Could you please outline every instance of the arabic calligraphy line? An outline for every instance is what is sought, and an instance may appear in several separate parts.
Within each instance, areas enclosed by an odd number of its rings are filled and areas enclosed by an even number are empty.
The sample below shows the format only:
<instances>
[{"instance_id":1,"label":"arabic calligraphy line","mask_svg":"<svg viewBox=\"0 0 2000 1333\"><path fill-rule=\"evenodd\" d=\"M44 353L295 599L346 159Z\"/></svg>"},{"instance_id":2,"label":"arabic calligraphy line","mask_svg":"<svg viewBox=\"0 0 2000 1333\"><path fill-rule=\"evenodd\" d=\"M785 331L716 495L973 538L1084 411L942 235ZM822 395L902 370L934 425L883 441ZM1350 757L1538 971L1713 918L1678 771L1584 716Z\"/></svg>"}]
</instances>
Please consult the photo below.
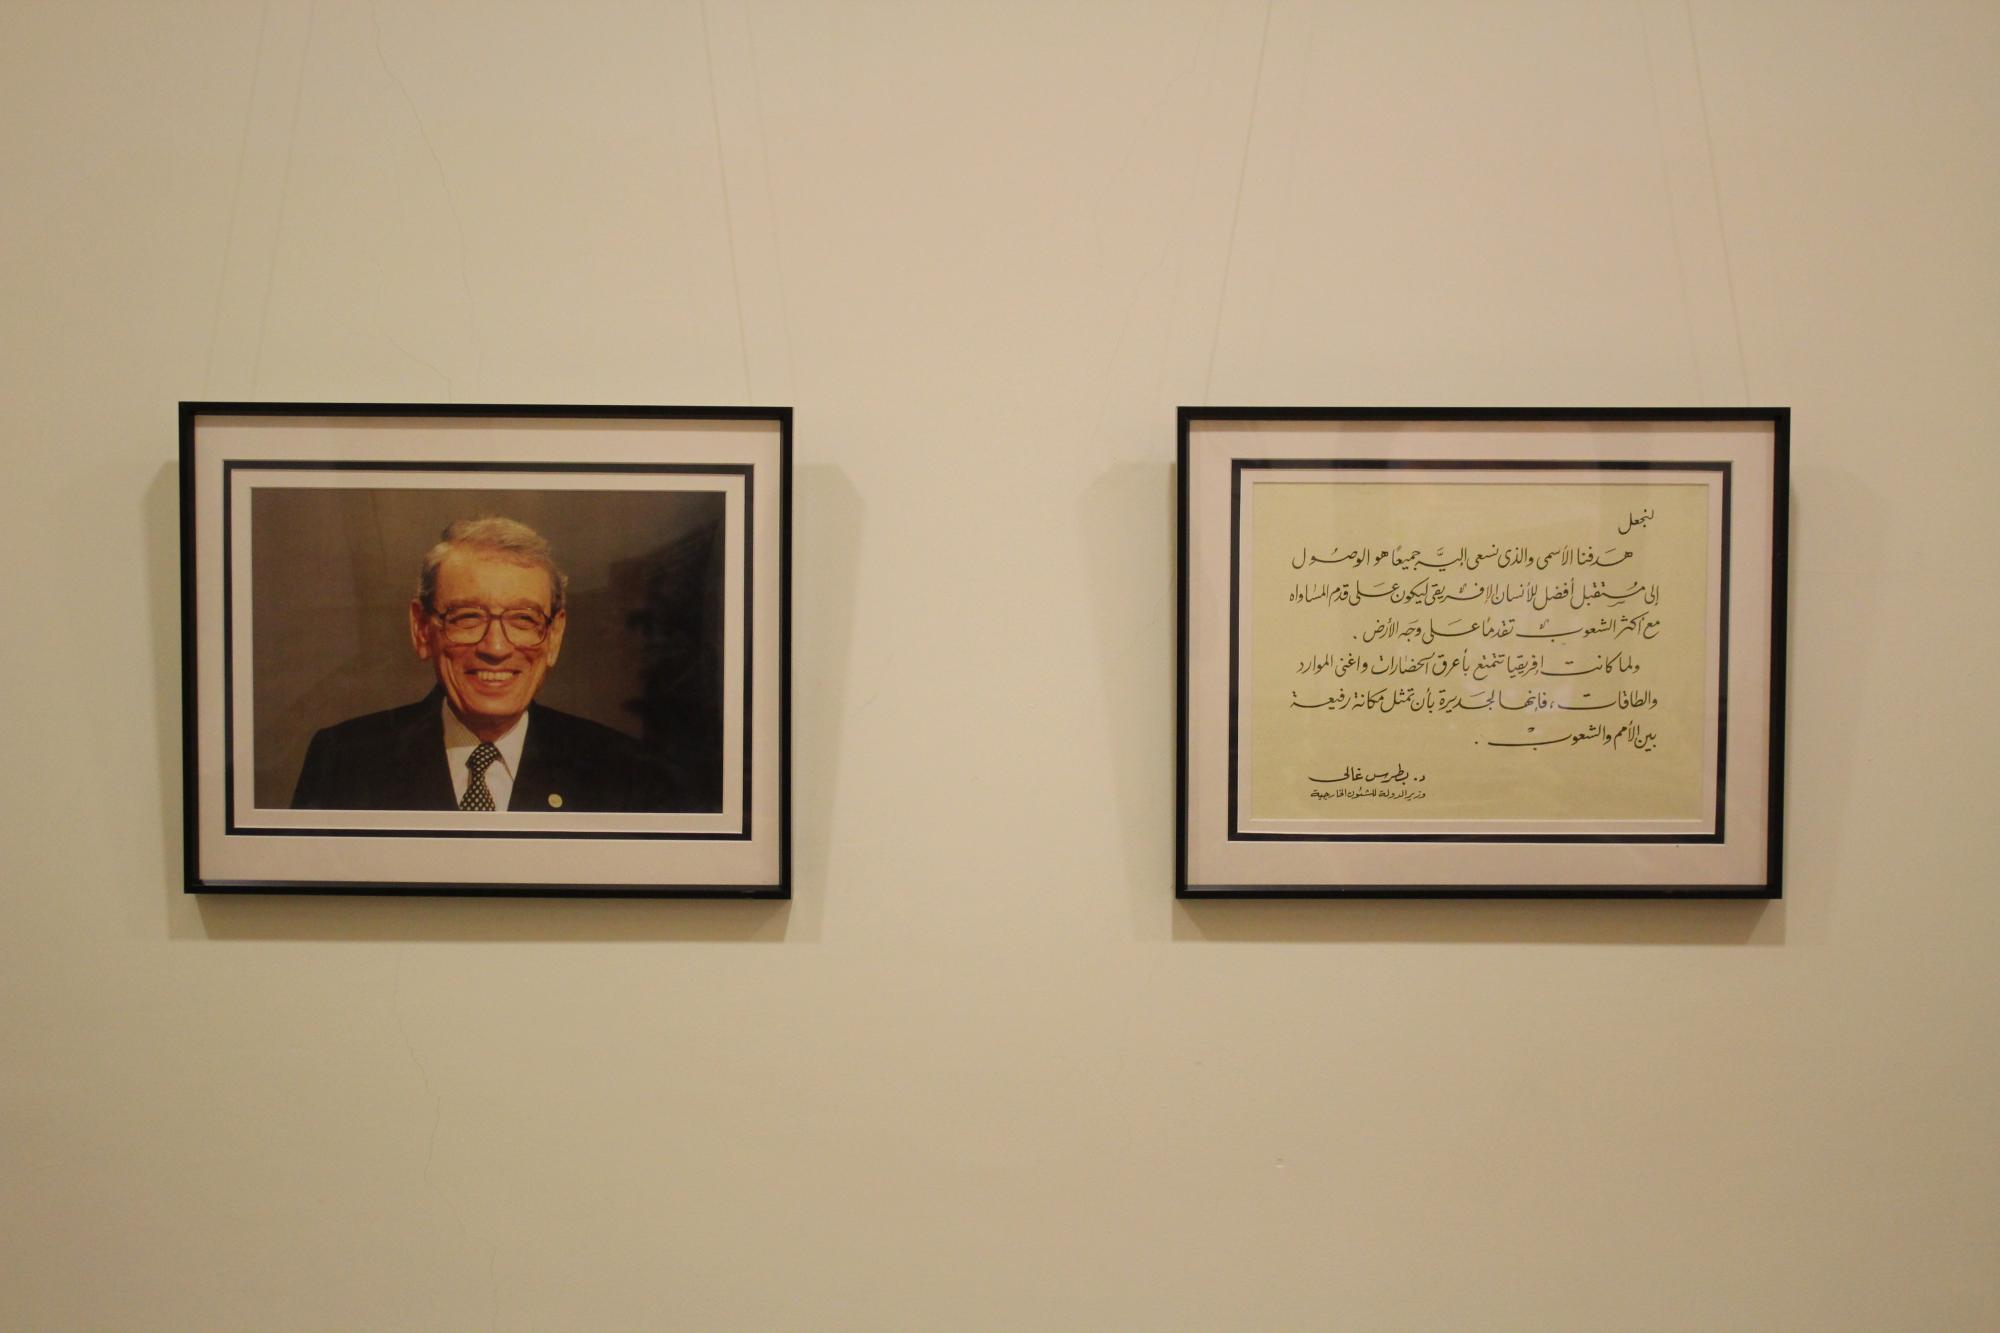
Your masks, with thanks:
<instances>
[{"instance_id":1,"label":"arabic calligraphy line","mask_svg":"<svg viewBox=\"0 0 2000 1333\"><path fill-rule=\"evenodd\" d=\"M1489 583L1460 582L1455 588L1428 577L1407 585L1397 581L1366 586L1356 580L1337 583L1294 583L1288 597L1289 603L1357 607L1370 600L1385 600L1394 605L1432 606L1447 602L1482 602L1499 607L1517 603L1537 611L1564 604L1577 611L1596 604L1620 605L1636 597L1649 606L1660 602L1660 585L1636 583L1620 592L1601 580L1582 581L1572 577L1549 585L1537 581Z\"/></svg>"},{"instance_id":2,"label":"arabic calligraphy line","mask_svg":"<svg viewBox=\"0 0 2000 1333\"><path fill-rule=\"evenodd\" d=\"M1461 569L1472 573L1488 563L1499 569L1530 567L1540 571L1555 567L1614 567L1634 557L1633 550L1613 547L1600 552L1591 544L1564 544L1550 548L1531 548L1520 544L1503 547L1493 543L1480 551L1462 545L1453 552L1442 546L1428 548L1408 547L1399 543L1389 547L1330 548L1327 554L1316 554L1304 547L1291 563L1294 570L1329 564L1360 569L1386 565L1392 568L1434 570ZM1631 530L1629 526L1620 529L1621 535Z\"/></svg>"},{"instance_id":3,"label":"arabic calligraphy line","mask_svg":"<svg viewBox=\"0 0 2000 1333\"><path fill-rule=\"evenodd\" d=\"M1505 748L1531 748L1567 744L1573 746L1594 740L1615 749L1628 745L1639 751L1650 751L1656 747L1658 733L1648 731L1635 722L1627 722L1615 728L1602 724L1593 724L1583 730L1548 739L1513 741L1488 740L1480 742L1490 747Z\"/></svg>"}]
</instances>

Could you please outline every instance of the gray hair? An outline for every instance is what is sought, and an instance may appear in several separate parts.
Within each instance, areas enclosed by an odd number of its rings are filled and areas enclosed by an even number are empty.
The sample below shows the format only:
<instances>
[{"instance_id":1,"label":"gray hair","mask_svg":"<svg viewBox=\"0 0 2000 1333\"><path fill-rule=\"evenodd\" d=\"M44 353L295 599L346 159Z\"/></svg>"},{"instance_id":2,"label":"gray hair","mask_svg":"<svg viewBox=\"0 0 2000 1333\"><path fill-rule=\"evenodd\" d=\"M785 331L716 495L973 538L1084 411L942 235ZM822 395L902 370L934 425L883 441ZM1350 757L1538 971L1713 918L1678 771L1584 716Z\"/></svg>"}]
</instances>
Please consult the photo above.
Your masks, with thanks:
<instances>
[{"instance_id":1,"label":"gray hair","mask_svg":"<svg viewBox=\"0 0 2000 1333\"><path fill-rule=\"evenodd\" d=\"M551 616L564 610L567 578L555 562L551 545L542 535L520 521L498 515L453 521L442 531L441 540L426 553L421 566L418 596L423 605L434 610L438 573L446 558L456 549L469 548L494 553L524 565L542 569L550 576L552 587Z\"/></svg>"}]
</instances>

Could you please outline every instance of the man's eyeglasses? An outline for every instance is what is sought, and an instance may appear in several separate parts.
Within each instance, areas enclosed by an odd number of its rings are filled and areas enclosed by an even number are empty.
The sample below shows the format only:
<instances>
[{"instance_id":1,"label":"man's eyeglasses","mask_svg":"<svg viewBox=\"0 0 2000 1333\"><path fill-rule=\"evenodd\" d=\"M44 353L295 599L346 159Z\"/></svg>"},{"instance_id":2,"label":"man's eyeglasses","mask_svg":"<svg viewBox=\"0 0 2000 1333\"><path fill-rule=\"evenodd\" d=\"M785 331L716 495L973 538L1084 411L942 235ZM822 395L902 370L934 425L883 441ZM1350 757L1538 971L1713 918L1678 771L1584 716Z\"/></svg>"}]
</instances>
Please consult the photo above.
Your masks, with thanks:
<instances>
[{"instance_id":1,"label":"man's eyeglasses","mask_svg":"<svg viewBox=\"0 0 2000 1333\"><path fill-rule=\"evenodd\" d=\"M537 610L517 609L494 613L481 608L466 607L443 613L432 611L431 616L440 626L447 641L459 645L474 645L486 637L489 626L496 621L501 625L504 637L516 648L534 648L545 643L552 620Z\"/></svg>"}]
</instances>

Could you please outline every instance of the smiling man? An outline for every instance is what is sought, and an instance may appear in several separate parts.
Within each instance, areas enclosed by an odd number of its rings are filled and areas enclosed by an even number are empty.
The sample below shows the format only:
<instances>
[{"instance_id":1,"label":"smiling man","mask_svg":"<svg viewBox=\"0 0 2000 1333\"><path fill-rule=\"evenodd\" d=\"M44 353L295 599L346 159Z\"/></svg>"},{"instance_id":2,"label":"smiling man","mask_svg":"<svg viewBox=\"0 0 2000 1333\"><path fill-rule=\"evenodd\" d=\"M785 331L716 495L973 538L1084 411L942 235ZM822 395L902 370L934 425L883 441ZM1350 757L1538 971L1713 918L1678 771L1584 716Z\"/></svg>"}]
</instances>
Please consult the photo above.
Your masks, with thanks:
<instances>
[{"instance_id":1,"label":"smiling man","mask_svg":"<svg viewBox=\"0 0 2000 1333\"><path fill-rule=\"evenodd\" d=\"M353 719L314 734L292 798L293 808L539 812L669 811L686 808L671 770L637 743L616 730L533 702L561 653L566 622L566 580L541 534L513 519L492 517L453 522L422 561L418 590L407 611L412 649L436 671L437 687L418 703Z\"/></svg>"}]
</instances>

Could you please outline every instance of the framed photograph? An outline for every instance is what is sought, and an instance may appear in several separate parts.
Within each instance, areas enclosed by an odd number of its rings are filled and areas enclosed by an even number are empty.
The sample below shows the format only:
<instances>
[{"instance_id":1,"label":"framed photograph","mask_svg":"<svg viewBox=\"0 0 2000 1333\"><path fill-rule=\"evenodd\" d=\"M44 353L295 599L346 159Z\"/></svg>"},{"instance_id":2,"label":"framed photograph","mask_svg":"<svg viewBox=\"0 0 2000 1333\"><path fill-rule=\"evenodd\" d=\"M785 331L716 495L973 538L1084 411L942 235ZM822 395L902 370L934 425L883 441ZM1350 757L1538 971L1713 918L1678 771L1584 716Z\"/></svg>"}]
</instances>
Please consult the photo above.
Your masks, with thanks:
<instances>
[{"instance_id":1,"label":"framed photograph","mask_svg":"<svg viewBox=\"0 0 2000 1333\"><path fill-rule=\"evenodd\" d=\"M1788 447L1787 409L1386 409L1182 408L1179 421L1178 798L1176 893L1183 898L1362 897L1778 897L1780 892Z\"/></svg>"},{"instance_id":2,"label":"framed photograph","mask_svg":"<svg viewBox=\"0 0 2000 1333\"><path fill-rule=\"evenodd\" d=\"M189 892L783 898L789 896L789 648L791 417L789 408L189 403L180 412L186 882Z\"/></svg>"}]
</instances>

